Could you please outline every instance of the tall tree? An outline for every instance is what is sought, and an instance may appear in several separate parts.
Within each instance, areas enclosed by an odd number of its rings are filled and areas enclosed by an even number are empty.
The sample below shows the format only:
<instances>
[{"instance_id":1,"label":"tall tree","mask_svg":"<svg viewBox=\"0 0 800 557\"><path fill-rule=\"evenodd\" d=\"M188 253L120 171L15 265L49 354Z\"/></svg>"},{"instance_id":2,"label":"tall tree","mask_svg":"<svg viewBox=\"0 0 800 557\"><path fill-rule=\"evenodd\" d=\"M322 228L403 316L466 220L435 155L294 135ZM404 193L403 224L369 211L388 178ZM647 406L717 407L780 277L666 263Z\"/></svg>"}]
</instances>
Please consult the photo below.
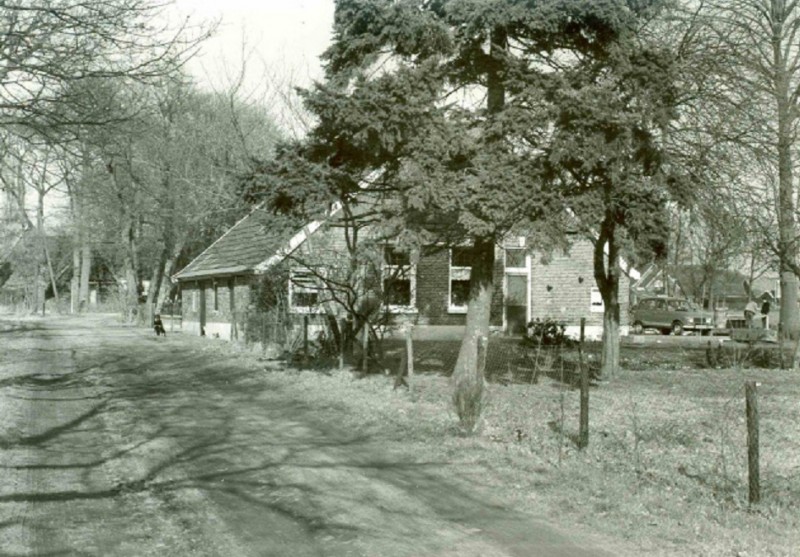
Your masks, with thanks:
<instances>
[{"instance_id":1,"label":"tall tree","mask_svg":"<svg viewBox=\"0 0 800 557\"><path fill-rule=\"evenodd\" d=\"M738 125L740 143L749 147L754 158L772 166L778 185L776 198L770 200L768 183L761 190L759 208L766 202L771 203L777 229L777 238L768 238L765 244L774 246L779 264L781 287L780 320L784 334L796 340L800 334L800 310L798 306L799 267L798 263L797 194L794 173L798 126L800 119L800 48L797 41L800 28L800 4L790 0L734 0L709 2L704 12L708 25L726 51L717 72L726 79L725 95L718 98L724 105L733 126ZM750 173L751 183L757 183L764 174ZM765 218L763 211L756 211L758 218Z\"/></svg>"},{"instance_id":2,"label":"tall tree","mask_svg":"<svg viewBox=\"0 0 800 557\"><path fill-rule=\"evenodd\" d=\"M83 0L10 0L3 3L0 9L0 41L3 45L0 57L0 127L21 126L42 134L61 133L78 125L95 124L117 120L120 115L91 109L90 102L70 86L87 80L128 79L132 81L145 81L175 72L195 51L199 42L209 32L201 27L190 28L187 21L177 27L170 26L166 17L167 4L156 0L106 0L102 2L87 2ZM64 110L65 106L80 105L83 111Z\"/></svg>"},{"instance_id":3,"label":"tall tree","mask_svg":"<svg viewBox=\"0 0 800 557\"><path fill-rule=\"evenodd\" d=\"M358 195L362 188L386 194L384 222L414 244L471 245L472 257L466 330L453 375L455 404L462 423L471 430L477 422L484 387L477 355L480 339L488 336L495 246L511 229L530 231L531 247L564 242L565 207L593 207L593 212L579 215L600 234L599 254L611 247L607 274L597 272L612 309L616 304L618 245L614 242L619 218L635 204L641 222L644 211L663 202L657 187L649 186L657 166L657 132L650 128L668 117L668 87L658 99L654 88L664 84L670 60L660 60L649 50L636 57L634 50L645 43L635 40L643 19L652 16L655 2L556 0L534 3L510 0L436 1L340 0L336 6L333 43L325 55L327 80L305 93L306 107L318 120L301 149L316 166L300 195L287 184L272 192L273 208L306 208L309 183L320 201ZM614 190L614 207L583 194L582 202L566 203L563 198L602 189L606 183L625 186L626 192ZM603 126L610 124L620 135L614 142L603 137ZM581 164L593 175L575 188ZM581 117L603 117L599 121L581 122ZM590 102L590 108L581 113L580 101ZM583 150L570 158L570 147ZM636 71L639 62L646 64L646 71ZM625 193L634 194L623 208ZM616 157L608 150L623 148ZM609 219L592 220L596 213Z\"/></svg>"},{"instance_id":4,"label":"tall tree","mask_svg":"<svg viewBox=\"0 0 800 557\"><path fill-rule=\"evenodd\" d=\"M5 160L14 164L4 172L0 172L0 182L8 197L17 206L19 219L25 223L25 228L35 230L37 241L32 245L33 251L26 254L33 264L34 275L32 279L35 286L33 308L44 312L45 296L44 282L49 284L57 305L59 301L59 289L50 250L48 229L45 225L45 198L59 186L63 185L63 177L57 165L59 154L58 149L52 146L34 147L13 137L6 137L5 148ZM30 203L30 197L34 197L34 202ZM41 279L47 277L46 281Z\"/></svg>"},{"instance_id":5,"label":"tall tree","mask_svg":"<svg viewBox=\"0 0 800 557\"><path fill-rule=\"evenodd\" d=\"M326 52L327 82L305 93L306 106L318 120L301 149L307 159L318 165L310 172L318 189L313 201L356 200L365 188L372 195L385 195L383 227L396 232L410 248L439 241L446 245L470 244L472 255L466 330L453 376L455 406L464 427L475 428L482 403L483 381L477 355L482 338L488 338L495 246L510 228L547 203L547 197L537 195L536 169L524 154L515 153L515 137L507 128L513 121L507 111L504 71L510 60L507 29L522 18L514 6L504 2L470 3L391 2L383 0L348 0L337 2L333 46ZM315 207L308 198L285 186L273 193L272 207ZM535 135L539 122L525 131Z\"/></svg>"},{"instance_id":6,"label":"tall tree","mask_svg":"<svg viewBox=\"0 0 800 557\"><path fill-rule=\"evenodd\" d=\"M150 278L146 310L160 311L171 289L166 286L179 258L194 255L248 209L237 187L240 176L249 172L256 153L267 157L279 133L263 109L245 104L224 94L198 92L187 79L175 75L157 83L125 88L107 88L105 96L97 99L112 110L120 103L133 110L126 122L110 123L96 130L83 141L74 177L75 206L80 209L83 229L101 231L118 239L104 255L115 268L122 270L127 284L139 284ZM135 314L138 300L137 288L128 287L127 306L129 318Z\"/></svg>"},{"instance_id":7,"label":"tall tree","mask_svg":"<svg viewBox=\"0 0 800 557\"><path fill-rule=\"evenodd\" d=\"M166 16L169 2L157 0L106 0L102 2L86 2L82 0L11 0L0 5L0 114L0 130L35 145L64 145L81 141L103 126L128 120L132 114L131 107L120 104L113 106L101 101L109 84L124 81L127 85L147 83L178 71L209 32L209 27L190 25L187 20L174 27ZM83 261L89 262L89 251L85 245ZM73 188L71 193L78 194L78 188Z\"/></svg>"},{"instance_id":8,"label":"tall tree","mask_svg":"<svg viewBox=\"0 0 800 557\"><path fill-rule=\"evenodd\" d=\"M578 56L553 68L554 77L544 87L546 101L552 114L553 132L545 163L555 179L571 190L567 196L567 205L576 216L576 225L594 243L594 276L604 304L602 375L610 374L617 367L619 358L620 290L623 256L628 260L643 251L661 254L666 248L667 204L684 183L677 168L670 167L665 139L671 123L677 116L676 66L675 56L669 45L657 40L648 27L663 7L659 2L637 4L641 11L634 10L621 3L599 3L589 11L596 39L590 47L577 46L572 49Z\"/></svg>"}]
</instances>

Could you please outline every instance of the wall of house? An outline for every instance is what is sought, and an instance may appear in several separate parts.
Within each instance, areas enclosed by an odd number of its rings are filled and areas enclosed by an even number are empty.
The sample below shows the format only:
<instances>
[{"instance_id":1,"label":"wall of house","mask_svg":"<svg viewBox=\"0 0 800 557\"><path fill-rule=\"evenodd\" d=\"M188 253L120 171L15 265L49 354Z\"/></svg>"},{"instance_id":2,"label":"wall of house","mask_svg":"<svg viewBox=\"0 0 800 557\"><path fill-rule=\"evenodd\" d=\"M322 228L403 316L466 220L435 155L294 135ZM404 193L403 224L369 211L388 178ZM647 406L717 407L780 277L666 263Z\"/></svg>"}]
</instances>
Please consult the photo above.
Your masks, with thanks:
<instances>
[{"instance_id":1,"label":"wall of house","mask_svg":"<svg viewBox=\"0 0 800 557\"><path fill-rule=\"evenodd\" d=\"M181 310L181 331L189 333L199 335L200 331L199 312L193 301L200 288L199 283L195 281L180 281Z\"/></svg>"},{"instance_id":2,"label":"wall of house","mask_svg":"<svg viewBox=\"0 0 800 557\"><path fill-rule=\"evenodd\" d=\"M239 277L223 277L198 281L185 281L181 283L182 309L182 330L191 334L200 335L201 331L200 314L201 290L205 292L205 336L222 338L227 340L239 338L242 330L244 319L244 314L250 302L251 277ZM215 306L215 283L217 300Z\"/></svg>"},{"instance_id":3,"label":"wall of house","mask_svg":"<svg viewBox=\"0 0 800 557\"><path fill-rule=\"evenodd\" d=\"M565 323L570 334L579 335L581 317L586 319L586 338L598 338L602 335L603 317L602 307L592 306L592 289L596 287L593 272L593 246L588 240L574 243L567 254L555 252L549 257L547 263L542 263L540 255L531 256L531 319L552 319ZM623 335L627 330L629 319L629 278L622 272L619 291L620 303L620 316Z\"/></svg>"},{"instance_id":4,"label":"wall of house","mask_svg":"<svg viewBox=\"0 0 800 557\"><path fill-rule=\"evenodd\" d=\"M455 325L464 326L466 319L466 313L450 312L449 306L450 286L450 259L449 250L445 249L427 254L421 256L417 265L417 275L416 302L419 313L419 324L438 325ZM503 294L502 289L503 267L502 252L497 250L495 261L494 278L494 288L491 311L490 322L492 326L500 327L503 323Z\"/></svg>"},{"instance_id":5,"label":"wall of house","mask_svg":"<svg viewBox=\"0 0 800 557\"><path fill-rule=\"evenodd\" d=\"M576 242L567 254L555 252L543 263L540 255L532 254L530 258L530 319L554 319L566 324L569 333L578 336L581 318L586 318L586 333L588 338L598 338L602 333L602 307L592 306L592 289L596 288L592 270L592 245L588 242ZM199 291L205 290L206 317L205 332L206 336L227 339L242 338L246 324L245 313L251 302L251 287L254 277L217 278L217 306L214 305L214 279L182 282L183 330L191 334L200 335ZM422 255L416 266L416 313L407 313L396 316L397 324L409 321L421 325L464 325L466 315L449 310L450 255L448 249ZM343 257L345 253L344 240L341 229L332 228L324 234L316 234L295 255L298 260L324 259L333 255ZM495 268L495 288L492 301L491 326L503 327L504 275L504 260L502 250L497 249ZM621 322L623 333L627 330L629 313L629 280L623 273L620 286Z\"/></svg>"}]
</instances>

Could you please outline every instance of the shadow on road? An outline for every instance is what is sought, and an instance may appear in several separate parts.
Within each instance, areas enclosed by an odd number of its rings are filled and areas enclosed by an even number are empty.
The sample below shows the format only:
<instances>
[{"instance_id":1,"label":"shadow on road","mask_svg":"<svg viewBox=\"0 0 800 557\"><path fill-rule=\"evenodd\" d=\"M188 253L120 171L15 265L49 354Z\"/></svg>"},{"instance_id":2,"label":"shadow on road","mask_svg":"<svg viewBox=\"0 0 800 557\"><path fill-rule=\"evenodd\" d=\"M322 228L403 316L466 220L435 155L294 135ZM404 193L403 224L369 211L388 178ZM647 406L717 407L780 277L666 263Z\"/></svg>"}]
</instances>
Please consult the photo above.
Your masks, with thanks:
<instances>
[{"instance_id":1,"label":"shadow on road","mask_svg":"<svg viewBox=\"0 0 800 557\"><path fill-rule=\"evenodd\" d=\"M30 404L67 406L39 431L0 436L0 449L14 453L24 451L24 459L4 459L3 474L31 474L35 477L21 488L2 488L0 503L43 506L113 501L120 516L109 517L111 523L125 524L124 502L155 500L170 512L170 521L183 516L189 529L202 522L199 514L215 509L229 531L256 547L283 539L327 540L329 544L358 544L368 554L404 555L435 554L463 544L497 544L508 555L531 556L531 538L535 533L540 555L560 555L564 540L529 517L487 501L453 479L466 472L451 462L419 462L411 455L391 450L380 440L358 432L343 431L333 425L341 407L314 407L279 390L266 378L228 359L189 351L132 334L125 342L84 346L79 350L66 345L60 354L39 354L43 362L64 367L43 372L38 367L0 381L0 397L28 398ZM0 522L0 531L19 527L15 521ZM570 545L565 555L589 555ZM38 554L76 554L71 546L68 551ZM44 528L44 521L27 527Z\"/></svg>"}]
</instances>

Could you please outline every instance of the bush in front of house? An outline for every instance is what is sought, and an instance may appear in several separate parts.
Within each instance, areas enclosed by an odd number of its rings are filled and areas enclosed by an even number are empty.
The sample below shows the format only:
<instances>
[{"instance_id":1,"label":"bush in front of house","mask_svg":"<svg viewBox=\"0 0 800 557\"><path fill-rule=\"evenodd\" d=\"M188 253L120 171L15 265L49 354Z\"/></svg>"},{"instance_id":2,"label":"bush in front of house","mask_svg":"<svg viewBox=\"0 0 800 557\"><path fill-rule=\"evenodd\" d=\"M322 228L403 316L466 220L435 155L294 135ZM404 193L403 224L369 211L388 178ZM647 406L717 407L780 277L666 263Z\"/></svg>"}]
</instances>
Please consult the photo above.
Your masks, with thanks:
<instances>
[{"instance_id":1,"label":"bush in front of house","mask_svg":"<svg viewBox=\"0 0 800 557\"><path fill-rule=\"evenodd\" d=\"M570 347L575 346L577 342L566 334L566 325L551 318L547 318L543 320L537 318L528 323L525 334L523 338L523 344L535 346L563 346Z\"/></svg>"}]
</instances>

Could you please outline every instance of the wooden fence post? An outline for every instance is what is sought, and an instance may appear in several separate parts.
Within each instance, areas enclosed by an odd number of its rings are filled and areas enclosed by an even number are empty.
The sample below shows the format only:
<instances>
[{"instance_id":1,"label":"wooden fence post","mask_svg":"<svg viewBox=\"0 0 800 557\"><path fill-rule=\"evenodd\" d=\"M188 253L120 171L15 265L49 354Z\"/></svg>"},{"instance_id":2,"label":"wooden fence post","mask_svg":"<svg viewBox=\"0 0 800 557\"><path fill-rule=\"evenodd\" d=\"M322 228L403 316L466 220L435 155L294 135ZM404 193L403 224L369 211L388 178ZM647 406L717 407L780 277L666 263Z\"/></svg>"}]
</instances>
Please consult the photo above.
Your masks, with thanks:
<instances>
[{"instance_id":1,"label":"wooden fence post","mask_svg":"<svg viewBox=\"0 0 800 557\"><path fill-rule=\"evenodd\" d=\"M585 328L586 318L581 318L580 328L579 351L580 383L580 416L578 445L580 449L587 448L589 440L589 374L588 367L584 364L583 347L585 336Z\"/></svg>"},{"instance_id":2,"label":"wooden fence post","mask_svg":"<svg viewBox=\"0 0 800 557\"><path fill-rule=\"evenodd\" d=\"M759 458L759 417L757 395L758 382L748 380L745 384L747 426L748 436L748 458L749 486L748 499L751 504L757 504L760 500L760 481Z\"/></svg>"},{"instance_id":3,"label":"wooden fence post","mask_svg":"<svg viewBox=\"0 0 800 557\"><path fill-rule=\"evenodd\" d=\"M413 325L408 325L406 332L406 346L408 382L409 391L413 390L414 367L413 356L413 342L412 337L413 329Z\"/></svg>"},{"instance_id":4,"label":"wooden fence post","mask_svg":"<svg viewBox=\"0 0 800 557\"><path fill-rule=\"evenodd\" d=\"M303 315L303 353L304 365L308 363L309 359L309 348L308 337L309 319L308 315Z\"/></svg>"},{"instance_id":5,"label":"wooden fence post","mask_svg":"<svg viewBox=\"0 0 800 557\"><path fill-rule=\"evenodd\" d=\"M338 349L339 347L338 362L340 371L344 369L345 361L345 353L347 341L347 330L345 318L341 318L337 320L337 325L339 329L339 342Z\"/></svg>"},{"instance_id":6,"label":"wooden fence post","mask_svg":"<svg viewBox=\"0 0 800 557\"><path fill-rule=\"evenodd\" d=\"M365 321L363 325L362 344L362 372L367 373L368 369L368 361L369 339L369 327L368 322Z\"/></svg>"}]
</instances>

